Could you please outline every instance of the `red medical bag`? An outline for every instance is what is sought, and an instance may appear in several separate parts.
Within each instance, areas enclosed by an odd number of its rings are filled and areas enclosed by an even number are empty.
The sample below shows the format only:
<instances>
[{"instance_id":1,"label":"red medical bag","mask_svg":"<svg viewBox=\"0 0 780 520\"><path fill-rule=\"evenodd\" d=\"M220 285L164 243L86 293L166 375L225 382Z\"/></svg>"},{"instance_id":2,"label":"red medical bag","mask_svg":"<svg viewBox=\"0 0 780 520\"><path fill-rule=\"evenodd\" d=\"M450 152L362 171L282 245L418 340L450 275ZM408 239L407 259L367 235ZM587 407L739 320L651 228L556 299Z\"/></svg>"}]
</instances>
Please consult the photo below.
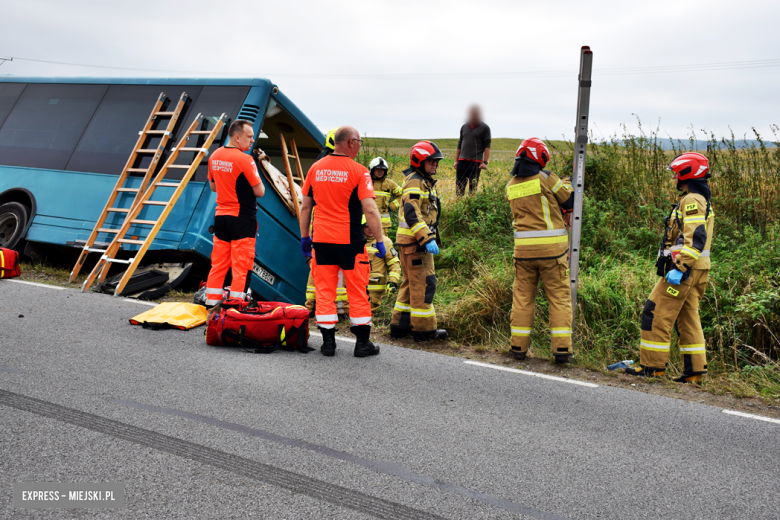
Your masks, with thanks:
<instances>
[{"instance_id":1,"label":"red medical bag","mask_svg":"<svg viewBox=\"0 0 780 520\"><path fill-rule=\"evenodd\" d=\"M227 299L222 302L220 312L214 312L207 323L206 343L213 346L239 346L256 353L270 353L279 349L291 351L297 350L303 354L315 349L308 347L309 329L309 312L304 306L275 302L257 302L257 307L250 307L250 303L239 299Z\"/></svg>"},{"instance_id":2,"label":"red medical bag","mask_svg":"<svg viewBox=\"0 0 780 520\"><path fill-rule=\"evenodd\" d=\"M4 248L0 248L0 279L17 277L21 275L19 260L19 253L13 250Z\"/></svg>"}]
</instances>

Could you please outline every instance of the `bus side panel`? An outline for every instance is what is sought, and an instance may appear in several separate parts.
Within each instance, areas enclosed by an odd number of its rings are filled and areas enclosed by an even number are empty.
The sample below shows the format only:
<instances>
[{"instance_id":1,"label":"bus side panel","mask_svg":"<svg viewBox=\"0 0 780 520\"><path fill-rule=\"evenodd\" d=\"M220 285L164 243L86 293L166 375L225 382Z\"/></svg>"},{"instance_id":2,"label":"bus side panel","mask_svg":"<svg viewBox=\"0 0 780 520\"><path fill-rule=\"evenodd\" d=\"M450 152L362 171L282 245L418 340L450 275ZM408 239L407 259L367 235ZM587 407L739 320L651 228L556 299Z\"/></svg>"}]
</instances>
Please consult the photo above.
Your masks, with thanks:
<instances>
[{"instance_id":1,"label":"bus side panel","mask_svg":"<svg viewBox=\"0 0 780 520\"><path fill-rule=\"evenodd\" d=\"M35 197L37 209L25 238L31 241L63 245L88 238L118 178L112 175L18 167L0 166L0 193L10 188L27 188ZM153 250L176 249L181 240L195 205L204 187L204 183L190 183L185 189L151 246ZM124 214L111 212L104 227L119 228L124 218ZM150 226L132 226L127 233L129 237L146 237ZM139 218L155 220L161 211L159 207L151 207L141 211ZM121 193L114 207L129 207L133 194ZM156 191L152 200L168 200L173 188L162 188ZM136 186L140 184L140 177L130 177L125 186ZM106 242L113 238L113 234L101 234L96 241ZM126 246L122 249L133 250L139 246Z\"/></svg>"}]
</instances>

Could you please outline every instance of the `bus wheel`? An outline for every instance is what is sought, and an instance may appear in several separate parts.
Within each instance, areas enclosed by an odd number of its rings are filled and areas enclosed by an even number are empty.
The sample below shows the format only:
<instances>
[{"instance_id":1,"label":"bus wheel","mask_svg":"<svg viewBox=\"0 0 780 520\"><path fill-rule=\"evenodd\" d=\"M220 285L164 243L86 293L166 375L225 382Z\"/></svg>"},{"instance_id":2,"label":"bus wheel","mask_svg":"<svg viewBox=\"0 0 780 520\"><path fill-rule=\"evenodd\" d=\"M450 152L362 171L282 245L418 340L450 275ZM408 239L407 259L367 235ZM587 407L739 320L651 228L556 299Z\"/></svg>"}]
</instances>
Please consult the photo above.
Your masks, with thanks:
<instances>
[{"instance_id":1,"label":"bus wheel","mask_svg":"<svg viewBox=\"0 0 780 520\"><path fill-rule=\"evenodd\" d=\"M24 231L27 225L28 219L28 209L23 205L16 202L9 202L0 206L0 247L11 249L15 248L22 240Z\"/></svg>"}]
</instances>

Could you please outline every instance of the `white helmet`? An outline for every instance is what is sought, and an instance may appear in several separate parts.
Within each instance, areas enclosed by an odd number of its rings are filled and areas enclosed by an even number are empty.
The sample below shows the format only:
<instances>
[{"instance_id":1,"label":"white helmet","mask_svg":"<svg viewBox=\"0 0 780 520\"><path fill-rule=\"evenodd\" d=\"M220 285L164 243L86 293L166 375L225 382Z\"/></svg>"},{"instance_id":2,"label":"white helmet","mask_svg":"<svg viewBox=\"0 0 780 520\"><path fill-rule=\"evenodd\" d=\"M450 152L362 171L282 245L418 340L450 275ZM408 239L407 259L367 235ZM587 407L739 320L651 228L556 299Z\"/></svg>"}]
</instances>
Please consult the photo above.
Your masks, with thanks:
<instances>
[{"instance_id":1,"label":"white helmet","mask_svg":"<svg viewBox=\"0 0 780 520\"><path fill-rule=\"evenodd\" d=\"M381 157L376 157L370 162L369 166L369 170L373 178L373 173L374 169L380 169L385 170L385 174L388 169L388 165L385 159Z\"/></svg>"}]
</instances>

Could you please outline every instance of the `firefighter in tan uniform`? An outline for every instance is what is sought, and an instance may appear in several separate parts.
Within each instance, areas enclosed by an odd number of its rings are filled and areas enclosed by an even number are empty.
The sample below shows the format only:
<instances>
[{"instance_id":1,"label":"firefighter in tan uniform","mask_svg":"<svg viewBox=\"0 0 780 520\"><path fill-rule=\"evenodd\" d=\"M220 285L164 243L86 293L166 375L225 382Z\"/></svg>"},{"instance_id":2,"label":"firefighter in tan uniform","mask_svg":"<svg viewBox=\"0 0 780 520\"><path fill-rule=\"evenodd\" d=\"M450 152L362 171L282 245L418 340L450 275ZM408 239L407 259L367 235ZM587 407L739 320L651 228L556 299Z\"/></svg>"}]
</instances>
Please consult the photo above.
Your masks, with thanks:
<instances>
[{"instance_id":1,"label":"firefighter in tan uniform","mask_svg":"<svg viewBox=\"0 0 780 520\"><path fill-rule=\"evenodd\" d=\"M441 209L433 177L443 156L437 145L429 141L420 141L412 147L410 154L410 168L404 171L405 175L396 241L403 275L403 279L392 316L390 331L391 337L400 338L411 334L416 341L447 339L447 330L438 329L433 302L436 289L436 279L434 263L434 255L438 254L437 231Z\"/></svg>"},{"instance_id":2,"label":"firefighter in tan uniform","mask_svg":"<svg viewBox=\"0 0 780 520\"><path fill-rule=\"evenodd\" d=\"M402 188L394 181L387 178L388 166L387 162L381 157L376 157L369 163L369 168L376 196L376 201L382 221L383 231L386 235L392 223L390 212L399 210L399 204L397 200L402 196Z\"/></svg>"},{"instance_id":3,"label":"firefighter in tan uniform","mask_svg":"<svg viewBox=\"0 0 780 520\"><path fill-rule=\"evenodd\" d=\"M398 254L389 238L384 235L385 256L381 258L376 255L378 251L375 239L363 216L364 233L367 240L367 251L370 263L370 271L369 284L367 288L373 313L378 309L385 297L397 292L401 276L401 268Z\"/></svg>"},{"instance_id":4,"label":"firefighter in tan uniform","mask_svg":"<svg viewBox=\"0 0 780 520\"><path fill-rule=\"evenodd\" d=\"M568 248L568 239L564 215L569 213L573 206L573 190L568 178L560 179L554 174L543 170L549 160L549 151L544 143L537 137L524 140L517 151L511 179L506 188L506 195L513 213L514 239L514 261L515 273L511 319L511 349L516 359L524 360L530 347L535 311L535 301L540 277L548 300L553 354L557 363L569 363L572 357L572 320L571 295L567 256Z\"/></svg>"},{"instance_id":5,"label":"firefighter in tan uniform","mask_svg":"<svg viewBox=\"0 0 780 520\"><path fill-rule=\"evenodd\" d=\"M699 384L707 370L705 340L699 316L699 305L706 289L710 266L710 252L714 227L714 214L710 202L710 191L707 180L710 176L708 158L695 152L688 152L677 157L670 165L680 194L667 221L657 264L657 274L662 277L657 282L643 309L641 321L640 369L625 369L628 374L644 376L663 376L669 359L672 331L676 321L679 338L679 347L683 362L683 374L674 381Z\"/></svg>"}]
</instances>

